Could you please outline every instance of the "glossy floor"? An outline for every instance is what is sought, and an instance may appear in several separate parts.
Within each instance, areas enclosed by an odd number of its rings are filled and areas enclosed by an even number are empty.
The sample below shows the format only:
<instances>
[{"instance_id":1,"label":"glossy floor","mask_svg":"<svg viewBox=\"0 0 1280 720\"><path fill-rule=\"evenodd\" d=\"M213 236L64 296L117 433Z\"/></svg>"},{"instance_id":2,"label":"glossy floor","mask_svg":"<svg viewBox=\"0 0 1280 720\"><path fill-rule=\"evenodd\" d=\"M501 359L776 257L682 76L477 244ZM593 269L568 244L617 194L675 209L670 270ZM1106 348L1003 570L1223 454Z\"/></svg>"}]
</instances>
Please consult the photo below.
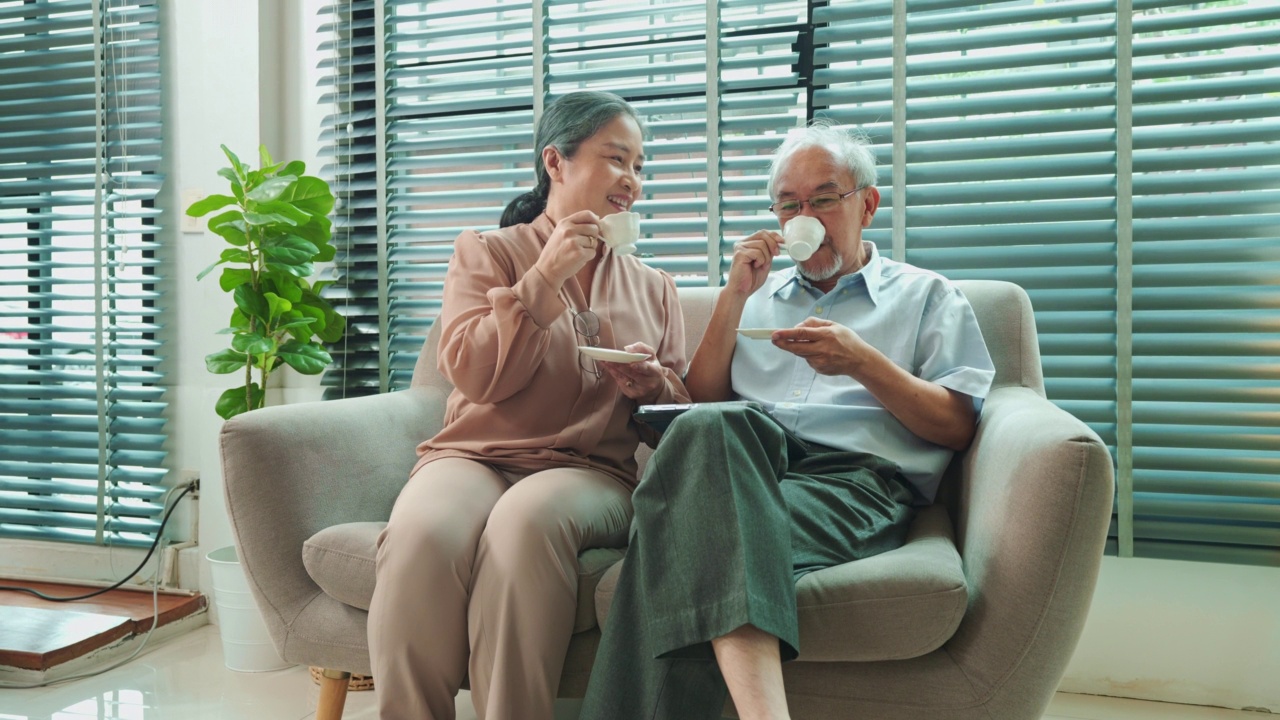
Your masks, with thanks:
<instances>
[{"instance_id":1,"label":"glossy floor","mask_svg":"<svg viewBox=\"0 0 1280 720\"><path fill-rule=\"evenodd\" d=\"M0 720L305 720L313 717L319 692L304 667L254 674L232 672L223 667L220 641L213 626L206 626L160 645L128 664L98 676L47 688L27 690L0 690ZM1066 694L1059 693L1044 720L1254 720L1259 714L1208 708ZM350 693L344 720L373 720L376 716L374 692ZM474 720L475 716L465 691L458 700L458 720ZM558 711L560 720L573 720L575 704L566 702Z\"/></svg>"}]
</instances>

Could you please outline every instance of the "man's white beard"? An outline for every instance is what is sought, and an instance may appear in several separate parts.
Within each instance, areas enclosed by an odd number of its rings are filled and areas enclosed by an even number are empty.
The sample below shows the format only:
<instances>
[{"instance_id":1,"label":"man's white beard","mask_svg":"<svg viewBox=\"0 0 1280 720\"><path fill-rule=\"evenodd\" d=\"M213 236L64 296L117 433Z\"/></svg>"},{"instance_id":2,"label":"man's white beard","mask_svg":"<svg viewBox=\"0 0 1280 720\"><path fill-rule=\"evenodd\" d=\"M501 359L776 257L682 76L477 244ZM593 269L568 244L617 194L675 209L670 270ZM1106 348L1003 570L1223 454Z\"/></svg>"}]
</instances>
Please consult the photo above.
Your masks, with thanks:
<instances>
[{"instance_id":1,"label":"man's white beard","mask_svg":"<svg viewBox=\"0 0 1280 720\"><path fill-rule=\"evenodd\" d=\"M839 252L832 246L828 246L830 251L831 261L825 265L805 267L805 263L796 263L796 270L804 277L811 282L820 282L828 280L837 275L843 266L843 259Z\"/></svg>"}]
</instances>

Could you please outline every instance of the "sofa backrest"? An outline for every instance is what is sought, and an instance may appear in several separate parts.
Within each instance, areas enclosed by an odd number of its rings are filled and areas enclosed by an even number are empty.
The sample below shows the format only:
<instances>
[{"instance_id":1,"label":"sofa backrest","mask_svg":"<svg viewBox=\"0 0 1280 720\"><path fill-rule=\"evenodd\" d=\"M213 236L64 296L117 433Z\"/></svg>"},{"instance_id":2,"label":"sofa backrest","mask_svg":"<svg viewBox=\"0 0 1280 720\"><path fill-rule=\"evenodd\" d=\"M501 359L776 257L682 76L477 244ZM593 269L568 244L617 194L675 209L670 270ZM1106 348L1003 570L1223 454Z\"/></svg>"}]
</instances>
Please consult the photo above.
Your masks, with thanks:
<instances>
[{"instance_id":1,"label":"sofa backrest","mask_svg":"<svg viewBox=\"0 0 1280 720\"><path fill-rule=\"evenodd\" d=\"M996 367L995 387L1024 386L1044 395L1043 375L1033 313L1028 296L1022 288L1010 282L983 280L960 280L955 283L969 299ZM720 288L692 287L679 289L682 310L686 321L686 353L691 357L701 339ZM415 367L412 384L438 387L447 393L452 387L437 370L436 357L439 338L439 325L433 325Z\"/></svg>"}]
</instances>

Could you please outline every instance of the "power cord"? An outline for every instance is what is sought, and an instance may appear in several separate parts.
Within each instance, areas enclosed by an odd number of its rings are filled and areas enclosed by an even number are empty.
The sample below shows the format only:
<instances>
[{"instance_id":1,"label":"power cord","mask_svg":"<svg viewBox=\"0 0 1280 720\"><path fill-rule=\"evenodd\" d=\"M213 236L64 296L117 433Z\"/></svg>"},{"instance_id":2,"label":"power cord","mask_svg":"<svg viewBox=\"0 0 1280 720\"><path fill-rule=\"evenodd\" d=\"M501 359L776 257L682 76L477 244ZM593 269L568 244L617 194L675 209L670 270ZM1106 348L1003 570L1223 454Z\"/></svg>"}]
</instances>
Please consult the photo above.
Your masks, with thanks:
<instances>
[{"instance_id":1,"label":"power cord","mask_svg":"<svg viewBox=\"0 0 1280 720\"><path fill-rule=\"evenodd\" d=\"M26 592L48 601L59 602L71 602L91 598L121 587L131 579L140 573L156 550L163 536L163 532L171 514L183 497L195 488L195 483L191 482L185 487L165 513L155 538L147 554L137 568L127 576L116 583L112 585L84 595L65 597L50 596L31 588L11 586L0 586L0 591Z\"/></svg>"},{"instance_id":2,"label":"power cord","mask_svg":"<svg viewBox=\"0 0 1280 720\"><path fill-rule=\"evenodd\" d=\"M134 652L127 657L100 669L60 678L33 683L16 683L0 682L0 689L31 689L51 686L102 674L128 663L140 655L158 626L160 614L158 608L158 591L160 580L159 567L152 578L153 620L151 626ZM127 577L110 587L82 596L67 598L52 597L28 588L10 587L0 587L0 590L12 590L31 593L45 599L57 602L65 602L92 597L114 589L118 588L141 571L162 540L164 528L170 516L182 498L197 487L194 481L186 486L166 511L151 548L147 555L137 569ZM173 488L166 495L166 505L168 494L173 492Z\"/></svg>"}]
</instances>

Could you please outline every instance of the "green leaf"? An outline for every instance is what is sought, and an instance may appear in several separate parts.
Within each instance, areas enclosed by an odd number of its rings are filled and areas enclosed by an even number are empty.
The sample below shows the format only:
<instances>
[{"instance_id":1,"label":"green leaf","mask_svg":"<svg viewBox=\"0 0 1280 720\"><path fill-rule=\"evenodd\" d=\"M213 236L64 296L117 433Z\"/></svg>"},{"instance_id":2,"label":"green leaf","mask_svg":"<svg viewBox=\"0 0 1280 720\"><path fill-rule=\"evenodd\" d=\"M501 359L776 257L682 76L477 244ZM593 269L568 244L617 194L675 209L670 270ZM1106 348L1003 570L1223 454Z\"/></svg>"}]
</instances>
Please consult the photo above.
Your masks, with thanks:
<instances>
[{"instance_id":1,"label":"green leaf","mask_svg":"<svg viewBox=\"0 0 1280 720\"><path fill-rule=\"evenodd\" d=\"M233 334L239 331L239 328L231 327L227 327L219 330L214 334Z\"/></svg>"},{"instance_id":2,"label":"green leaf","mask_svg":"<svg viewBox=\"0 0 1280 720\"><path fill-rule=\"evenodd\" d=\"M234 172L239 181L243 184L246 179L247 168L233 152L229 150L225 144L219 146L231 163Z\"/></svg>"},{"instance_id":3,"label":"green leaf","mask_svg":"<svg viewBox=\"0 0 1280 720\"><path fill-rule=\"evenodd\" d=\"M244 217L246 223L252 226L265 226L280 223L292 226L298 225L293 219L286 216L275 213L267 213L245 212Z\"/></svg>"},{"instance_id":4,"label":"green leaf","mask_svg":"<svg viewBox=\"0 0 1280 720\"><path fill-rule=\"evenodd\" d=\"M241 286L252 282L252 273L249 269L231 268L225 268L220 278L219 284L223 291L230 292Z\"/></svg>"},{"instance_id":5,"label":"green leaf","mask_svg":"<svg viewBox=\"0 0 1280 720\"><path fill-rule=\"evenodd\" d=\"M266 323L269 319L269 306L264 296L248 284L242 284L234 289L234 297L236 305L248 316L257 318Z\"/></svg>"},{"instance_id":6,"label":"green leaf","mask_svg":"<svg viewBox=\"0 0 1280 720\"><path fill-rule=\"evenodd\" d=\"M295 308L301 310L310 316L314 316L303 308L309 307L320 311L323 318L323 325L315 327L315 332L324 342L331 343L336 342L341 339L345 329L345 318L335 311L331 304L313 291L304 291L304 297L301 304L295 302Z\"/></svg>"},{"instance_id":7,"label":"green leaf","mask_svg":"<svg viewBox=\"0 0 1280 720\"><path fill-rule=\"evenodd\" d=\"M293 220L295 225L301 226L310 223L314 217L304 211L287 202L277 200L269 202L261 202L256 206L255 211L262 213L273 213L282 215L288 217ZM286 180L291 180L291 178L280 178Z\"/></svg>"},{"instance_id":8,"label":"green leaf","mask_svg":"<svg viewBox=\"0 0 1280 720\"><path fill-rule=\"evenodd\" d=\"M313 375L322 372L332 361L330 354L315 343L305 343L294 340L286 343L280 347L278 355L286 363L303 374Z\"/></svg>"},{"instance_id":9,"label":"green leaf","mask_svg":"<svg viewBox=\"0 0 1280 720\"><path fill-rule=\"evenodd\" d=\"M287 235L280 238L273 239L264 244L263 252L270 260L280 263L298 265L310 262L319 251L316 245L300 237L293 235Z\"/></svg>"},{"instance_id":10,"label":"green leaf","mask_svg":"<svg viewBox=\"0 0 1280 720\"><path fill-rule=\"evenodd\" d=\"M232 210L220 214L209 220L208 226L211 231L227 240L230 244L241 247L248 244L247 227L244 222L243 213L238 210Z\"/></svg>"},{"instance_id":11,"label":"green leaf","mask_svg":"<svg viewBox=\"0 0 1280 720\"><path fill-rule=\"evenodd\" d=\"M313 215L320 216L326 215L332 210L334 202L333 196L327 183L322 179L312 176L303 176L298 178L294 185L279 198L291 203L297 207Z\"/></svg>"},{"instance_id":12,"label":"green leaf","mask_svg":"<svg viewBox=\"0 0 1280 720\"><path fill-rule=\"evenodd\" d=\"M248 359L245 353L230 349L226 349L206 356L206 366L209 372L217 374L226 374L235 372L243 368Z\"/></svg>"},{"instance_id":13,"label":"green leaf","mask_svg":"<svg viewBox=\"0 0 1280 720\"><path fill-rule=\"evenodd\" d=\"M221 256L221 262L236 262L251 263L253 259L252 254L246 250L235 248L229 248L222 251Z\"/></svg>"},{"instance_id":14,"label":"green leaf","mask_svg":"<svg viewBox=\"0 0 1280 720\"><path fill-rule=\"evenodd\" d=\"M274 286L276 293L293 303L299 302L302 298L302 293L303 289L299 284L305 284L305 280L293 277L287 273L282 272L269 268L267 273Z\"/></svg>"},{"instance_id":15,"label":"green leaf","mask_svg":"<svg viewBox=\"0 0 1280 720\"><path fill-rule=\"evenodd\" d=\"M286 177L275 177L267 179L263 182L252 189L247 195L248 199L261 203L265 203L277 200L284 191L292 184L297 181L292 177L284 176Z\"/></svg>"},{"instance_id":16,"label":"green leaf","mask_svg":"<svg viewBox=\"0 0 1280 720\"><path fill-rule=\"evenodd\" d=\"M307 328L316 321L312 318L304 318L291 321L276 326L276 331L291 330L299 328ZM308 332L307 337L311 334Z\"/></svg>"},{"instance_id":17,"label":"green leaf","mask_svg":"<svg viewBox=\"0 0 1280 720\"><path fill-rule=\"evenodd\" d=\"M263 294L268 303L270 310L270 316L273 321L282 315L292 309L292 302L271 292L267 292Z\"/></svg>"},{"instance_id":18,"label":"green leaf","mask_svg":"<svg viewBox=\"0 0 1280 720\"><path fill-rule=\"evenodd\" d=\"M243 311L236 307L232 312L230 321L231 327L237 330L247 330L250 326L250 319Z\"/></svg>"},{"instance_id":19,"label":"green leaf","mask_svg":"<svg viewBox=\"0 0 1280 720\"><path fill-rule=\"evenodd\" d=\"M326 326L324 310L308 305L301 305L294 302L293 309L305 315L312 320L311 330L318 335ZM312 336L308 335L308 339Z\"/></svg>"},{"instance_id":20,"label":"green leaf","mask_svg":"<svg viewBox=\"0 0 1280 720\"><path fill-rule=\"evenodd\" d=\"M186 215L194 217L200 217L212 211L238 202L237 198L225 195L214 194L197 201L187 208Z\"/></svg>"},{"instance_id":21,"label":"green leaf","mask_svg":"<svg viewBox=\"0 0 1280 720\"><path fill-rule=\"evenodd\" d=\"M303 278L308 277L314 273L314 267L311 263L295 264L276 263L268 261L266 265L268 269L274 270L298 278Z\"/></svg>"},{"instance_id":22,"label":"green leaf","mask_svg":"<svg viewBox=\"0 0 1280 720\"><path fill-rule=\"evenodd\" d=\"M220 265L221 265L226 261L221 259L207 267L197 275L197 281L201 280L212 271Z\"/></svg>"},{"instance_id":23,"label":"green leaf","mask_svg":"<svg viewBox=\"0 0 1280 720\"><path fill-rule=\"evenodd\" d=\"M259 356L271 353L274 349L274 341L258 333L238 332L232 340L232 348L250 356Z\"/></svg>"},{"instance_id":24,"label":"green leaf","mask_svg":"<svg viewBox=\"0 0 1280 720\"><path fill-rule=\"evenodd\" d=\"M277 174L279 176L290 176L297 177L302 176L305 172L305 162L295 160L285 165Z\"/></svg>"},{"instance_id":25,"label":"green leaf","mask_svg":"<svg viewBox=\"0 0 1280 720\"><path fill-rule=\"evenodd\" d=\"M298 227L290 229L292 233L309 241L318 247L328 242L331 236L328 230L328 222L326 218L317 216L311 217L310 221Z\"/></svg>"},{"instance_id":26,"label":"green leaf","mask_svg":"<svg viewBox=\"0 0 1280 720\"><path fill-rule=\"evenodd\" d=\"M261 171L256 171L250 170L246 165L247 177L244 184L244 190L246 194L246 207L249 207L253 201L249 199L248 195L252 193L255 189L263 183L266 178Z\"/></svg>"},{"instance_id":27,"label":"green leaf","mask_svg":"<svg viewBox=\"0 0 1280 720\"><path fill-rule=\"evenodd\" d=\"M260 164L264 169L273 164L271 156L264 144L260 144L259 148Z\"/></svg>"},{"instance_id":28,"label":"green leaf","mask_svg":"<svg viewBox=\"0 0 1280 720\"><path fill-rule=\"evenodd\" d=\"M335 257L336 251L334 247L327 243L318 244L318 249L317 254L311 259L315 262L329 262Z\"/></svg>"},{"instance_id":29,"label":"green leaf","mask_svg":"<svg viewBox=\"0 0 1280 720\"><path fill-rule=\"evenodd\" d=\"M226 420L252 409L257 409L263 406L265 396L257 383L250 383L248 387L249 399L246 403L246 385L229 389L222 394L217 401L215 408L218 415Z\"/></svg>"},{"instance_id":30,"label":"green leaf","mask_svg":"<svg viewBox=\"0 0 1280 720\"><path fill-rule=\"evenodd\" d=\"M228 180L232 189L233 193L242 203L245 199L243 187L240 179L236 174L234 170L230 168L220 168L216 174Z\"/></svg>"}]
</instances>

